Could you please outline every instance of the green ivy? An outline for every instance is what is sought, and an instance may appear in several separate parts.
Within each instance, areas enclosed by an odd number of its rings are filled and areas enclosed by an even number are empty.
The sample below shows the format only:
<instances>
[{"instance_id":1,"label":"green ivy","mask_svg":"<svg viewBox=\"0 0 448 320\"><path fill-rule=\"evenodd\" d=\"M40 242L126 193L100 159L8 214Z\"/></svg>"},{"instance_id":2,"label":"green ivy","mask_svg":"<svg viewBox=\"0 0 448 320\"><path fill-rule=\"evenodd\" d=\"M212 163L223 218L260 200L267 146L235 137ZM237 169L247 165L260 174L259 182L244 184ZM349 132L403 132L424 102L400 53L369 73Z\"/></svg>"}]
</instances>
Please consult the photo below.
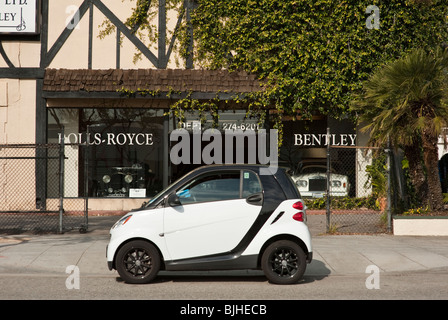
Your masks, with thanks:
<instances>
[{"instance_id":1,"label":"green ivy","mask_svg":"<svg viewBox=\"0 0 448 320\"><path fill-rule=\"evenodd\" d=\"M391 0L387 1L369 0L321 0L317 1L293 0L288 1L274 0L200 0L193 16L196 62L200 66L213 69L226 68L230 70L243 70L258 74L260 78L268 81L270 85L265 94L275 102L275 108L284 113L299 113L307 118L314 113L329 114L337 118L347 113L352 94L361 88L361 84L376 67L395 59L413 47L431 47L444 41L448 38L446 19L447 7L446 1L438 0L429 1ZM370 5L377 5L380 10L380 27L378 30L366 28L366 8Z\"/></svg>"},{"instance_id":2,"label":"green ivy","mask_svg":"<svg viewBox=\"0 0 448 320\"><path fill-rule=\"evenodd\" d=\"M281 142L282 130L281 116L287 114L298 114L303 118L308 118L317 113L339 118L347 116L357 117L349 112L349 106L353 95L362 88L362 84L376 68L399 57L417 47L430 48L445 43L448 38L448 26L447 21L448 5L446 0L228 0L197 0L192 16L192 24L188 26L185 19L177 34L177 51L185 60L188 55L189 32L193 27L195 66L199 68L241 70L258 75L265 85L262 93L255 93L233 100L238 103L245 103L248 113L263 116L267 108L277 110L273 117ZM158 1L140 0L121 0L134 2L133 11L125 23L142 37L146 37L151 45L157 42L156 18ZM214 101L204 103L188 99L174 104L172 111L182 117L182 108L197 108L201 111L215 112ZM366 28L366 20L370 14L365 11L369 5L376 5L380 10L380 29L370 29ZM184 10L184 0L166 0L168 9L177 8L180 15ZM115 29L105 20L100 35L104 37Z\"/></svg>"}]
</instances>

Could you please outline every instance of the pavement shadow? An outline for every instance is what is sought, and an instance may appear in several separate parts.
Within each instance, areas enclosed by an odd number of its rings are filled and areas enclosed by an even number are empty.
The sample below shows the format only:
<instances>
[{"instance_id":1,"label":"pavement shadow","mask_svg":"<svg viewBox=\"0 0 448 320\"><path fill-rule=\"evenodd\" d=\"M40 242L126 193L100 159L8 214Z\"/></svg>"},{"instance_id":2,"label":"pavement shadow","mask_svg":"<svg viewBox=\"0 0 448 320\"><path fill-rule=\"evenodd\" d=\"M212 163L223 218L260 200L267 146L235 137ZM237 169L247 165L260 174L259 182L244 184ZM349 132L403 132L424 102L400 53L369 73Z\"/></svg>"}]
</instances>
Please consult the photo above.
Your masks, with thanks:
<instances>
[{"instance_id":1,"label":"pavement shadow","mask_svg":"<svg viewBox=\"0 0 448 320\"><path fill-rule=\"evenodd\" d=\"M160 271L158 275L151 283L182 282L269 282L261 270L232 270L230 271ZM302 279L294 285L308 283L321 280L327 277L331 272L322 261L314 260L307 266L307 269ZM116 282L124 282L121 277L117 277Z\"/></svg>"},{"instance_id":2,"label":"pavement shadow","mask_svg":"<svg viewBox=\"0 0 448 320\"><path fill-rule=\"evenodd\" d=\"M313 259L311 263L308 265L305 273L303 279L304 282L308 283L321 280L327 277L331 274L331 270L325 265L325 263L319 260L315 259Z\"/></svg>"}]
</instances>

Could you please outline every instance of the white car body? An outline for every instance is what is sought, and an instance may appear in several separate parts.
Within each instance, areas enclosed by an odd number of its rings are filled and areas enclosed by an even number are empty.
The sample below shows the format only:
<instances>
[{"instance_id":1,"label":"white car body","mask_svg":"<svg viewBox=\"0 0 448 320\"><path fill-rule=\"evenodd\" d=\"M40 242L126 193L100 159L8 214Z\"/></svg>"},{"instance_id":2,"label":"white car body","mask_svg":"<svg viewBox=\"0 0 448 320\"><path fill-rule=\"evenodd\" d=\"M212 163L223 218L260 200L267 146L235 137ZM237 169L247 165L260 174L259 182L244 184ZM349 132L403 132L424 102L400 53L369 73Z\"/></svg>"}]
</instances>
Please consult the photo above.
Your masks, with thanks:
<instances>
[{"instance_id":1,"label":"white car body","mask_svg":"<svg viewBox=\"0 0 448 320\"><path fill-rule=\"evenodd\" d=\"M240 198L220 201L206 201L174 205L170 202L171 197L179 199L179 194L185 194L185 190L191 190L192 197L187 201L192 201L194 187L183 189L193 181L215 170L241 170L241 186L248 171L256 175L258 166L208 166L197 169L161 193L160 197L150 203L149 207L128 213L115 224L110 231L111 237L107 249L107 258L109 269L117 269L117 254L126 243L138 240L146 241L155 247L160 254L162 270L260 269L260 258L267 246L277 240L290 240L301 247L309 264L312 258L311 238L306 222L305 207L299 198L290 198L295 185L289 179L287 192L281 185L287 183L276 180L285 178L258 176L263 185L262 191L244 197L240 188ZM210 192L203 187L202 194L206 196ZM283 200L281 193L290 193L289 198L283 194Z\"/></svg>"}]
</instances>

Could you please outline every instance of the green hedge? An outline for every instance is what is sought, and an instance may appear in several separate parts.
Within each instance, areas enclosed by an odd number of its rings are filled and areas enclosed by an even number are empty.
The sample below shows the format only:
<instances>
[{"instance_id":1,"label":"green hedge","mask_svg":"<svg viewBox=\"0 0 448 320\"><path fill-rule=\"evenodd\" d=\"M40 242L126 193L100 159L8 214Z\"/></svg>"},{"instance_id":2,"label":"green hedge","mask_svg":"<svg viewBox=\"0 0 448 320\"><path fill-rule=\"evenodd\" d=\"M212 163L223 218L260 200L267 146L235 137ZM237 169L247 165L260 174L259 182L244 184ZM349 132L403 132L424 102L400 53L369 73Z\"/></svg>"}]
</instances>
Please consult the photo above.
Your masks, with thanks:
<instances>
[{"instance_id":1,"label":"green hedge","mask_svg":"<svg viewBox=\"0 0 448 320\"><path fill-rule=\"evenodd\" d=\"M376 198L372 197L353 198L347 197L332 197L331 200L331 209L358 209L365 208L370 209L379 210L379 206ZM307 207L312 210L326 209L326 198L310 199L303 199Z\"/></svg>"}]
</instances>

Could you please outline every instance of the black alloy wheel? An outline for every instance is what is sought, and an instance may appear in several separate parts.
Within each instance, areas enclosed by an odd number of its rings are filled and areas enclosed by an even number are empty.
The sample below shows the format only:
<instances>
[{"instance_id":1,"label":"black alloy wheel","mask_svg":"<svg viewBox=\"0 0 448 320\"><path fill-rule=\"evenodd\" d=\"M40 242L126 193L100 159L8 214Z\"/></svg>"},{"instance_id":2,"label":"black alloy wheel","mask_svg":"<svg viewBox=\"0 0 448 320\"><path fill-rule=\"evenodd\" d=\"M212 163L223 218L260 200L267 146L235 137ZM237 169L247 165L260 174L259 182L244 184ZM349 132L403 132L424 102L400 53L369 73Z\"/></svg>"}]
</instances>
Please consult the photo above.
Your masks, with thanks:
<instances>
[{"instance_id":1,"label":"black alloy wheel","mask_svg":"<svg viewBox=\"0 0 448 320\"><path fill-rule=\"evenodd\" d=\"M156 277L160 267L160 255L156 248L148 242L140 240L136 240L125 244L117 253L116 262L116 268L120 276L125 282L130 283L139 284L148 283Z\"/></svg>"},{"instance_id":2,"label":"black alloy wheel","mask_svg":"<svg viewBox=\"0 0 448 320\"><path fill-rule=\"evenodd\" d=\"M276 284L290 284L297 283L302 277L306 268L306 257L304 252L300 247L300 246L293 242L288 240L282 240L273 243L267 247L262 256L262 268L269 281Z\"/></svg>"}]
</instances>

